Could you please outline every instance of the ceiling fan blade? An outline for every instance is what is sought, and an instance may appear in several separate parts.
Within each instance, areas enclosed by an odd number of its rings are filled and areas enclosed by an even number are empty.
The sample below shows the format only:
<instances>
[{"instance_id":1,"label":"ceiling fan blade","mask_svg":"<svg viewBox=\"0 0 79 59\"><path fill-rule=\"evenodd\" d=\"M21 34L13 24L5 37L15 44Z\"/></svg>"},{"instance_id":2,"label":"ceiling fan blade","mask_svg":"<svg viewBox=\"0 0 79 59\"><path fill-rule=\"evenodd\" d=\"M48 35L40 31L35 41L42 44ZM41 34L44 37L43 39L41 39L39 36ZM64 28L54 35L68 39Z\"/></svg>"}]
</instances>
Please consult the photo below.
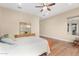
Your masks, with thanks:
<instances>
[{"instance_id":1,"label":"ceiling fan blade","mask_svg":"<svg viewBox=\"0 0 79 59\"><path fill-rule=\"evenodd\" d=\"M34 6L37 8L42 8L44 6Z\"/></svg>"},{"instance_id":2,"label":"ceiling fan blade","mask_svg":"<svg viewBox=\"0 0 79 59\"><path fill-rule=\"evenodd\" d=\"M52 6L56 4L54 3L50 3L52 4L48 4L48 6Z\"/></svg>"},{"instance_id":3,"label":"ceiling fan blade","mask_svg":"<svg viewBox=\"0 0 79 59\"><path fill-rule=\"evenodd\" d=\"M49 8L46 9L49 11L51 11L51 9Z\"/></svg>"},{"instance_id":4,"label":"ceiling fan blade","mask_svg":"<svg viewBox=\"0 0 79 59\"><path fill-rule=\"evenodd\" d=\"M42 9L39 11L42 12L44 10Z\"/></svg>"}]
</instances>

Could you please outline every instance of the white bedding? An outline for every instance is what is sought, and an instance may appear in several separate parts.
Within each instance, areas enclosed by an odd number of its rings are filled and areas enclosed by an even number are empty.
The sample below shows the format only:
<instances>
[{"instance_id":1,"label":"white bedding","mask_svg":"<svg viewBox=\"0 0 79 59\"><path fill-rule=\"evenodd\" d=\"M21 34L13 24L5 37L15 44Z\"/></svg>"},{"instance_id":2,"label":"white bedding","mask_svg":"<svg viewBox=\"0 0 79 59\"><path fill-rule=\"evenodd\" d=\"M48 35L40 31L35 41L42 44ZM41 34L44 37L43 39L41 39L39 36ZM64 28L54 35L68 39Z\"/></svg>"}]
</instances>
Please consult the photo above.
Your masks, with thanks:
<instances>
[{"instance_id":1,"label":"white bedding","mask_svg":"<svg viewBox=\"0 0 79 59\"><path fill-rule=\"evenodd\" d=\"M36 56L40 55L45 52L48 52L49 54L50 50L48 46L48 42L44 39L36 37L20 37L22 38L18 38L14 39L17 41L13 41L14 44L12 45L1 43L0 44L0 54L6 55L4 54L9 55L21 55L32 56ZM12 43L12 41L10 42Z\"/></svg>"}]
</instances>

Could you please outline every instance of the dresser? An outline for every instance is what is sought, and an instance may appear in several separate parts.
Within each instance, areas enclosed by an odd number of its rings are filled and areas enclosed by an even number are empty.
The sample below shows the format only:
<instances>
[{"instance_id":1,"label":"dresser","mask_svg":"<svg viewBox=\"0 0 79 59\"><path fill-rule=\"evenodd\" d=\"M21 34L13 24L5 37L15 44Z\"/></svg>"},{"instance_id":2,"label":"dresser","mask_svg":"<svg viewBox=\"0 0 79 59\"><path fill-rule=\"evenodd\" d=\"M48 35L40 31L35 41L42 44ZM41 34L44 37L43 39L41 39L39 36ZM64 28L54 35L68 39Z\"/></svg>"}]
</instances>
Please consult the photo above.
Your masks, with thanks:
<instances>
[{"instance_id":1,"label":"dresser","mask_svg":"<svg viewBox=\"0 0 79 59\"><path fill-rule=\"evenodd\" d=\"M33 33L29 33L31 34L23 34L15 35L15 38L23 37L34 36L36 35Z\"/></svg>"}]
</instances>

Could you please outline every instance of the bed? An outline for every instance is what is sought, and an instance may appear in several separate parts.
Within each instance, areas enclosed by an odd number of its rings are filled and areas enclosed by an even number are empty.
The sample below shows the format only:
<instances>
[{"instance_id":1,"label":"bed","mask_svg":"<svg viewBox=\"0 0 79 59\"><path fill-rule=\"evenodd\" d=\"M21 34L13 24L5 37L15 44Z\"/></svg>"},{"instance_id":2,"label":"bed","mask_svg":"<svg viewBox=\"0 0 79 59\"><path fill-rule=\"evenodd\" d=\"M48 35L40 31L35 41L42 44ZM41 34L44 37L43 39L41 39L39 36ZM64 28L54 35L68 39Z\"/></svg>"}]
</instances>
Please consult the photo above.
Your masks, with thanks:
<instances>
[{"instance_id":1,"label":"bed","mask_svg":"<svg viewBox=\"0 0 79 59\"><path fill-rule=\"evenodd\" d=\"M29 37L23 37L17 38L14 40L13 40L9 38L1 39L3 40L3 44L1 41L0 44L0 54L5 55L22 55L25 56L23 55L30 56L37 56L47 53L47 54L50 53L50 48L49 48L47 40L45 40L45 39L33 36ZM4 41L5 41L5 42L4 43ZM8 43L7 44L7 42L8 42Z\"/></svg>"}]
</instances>

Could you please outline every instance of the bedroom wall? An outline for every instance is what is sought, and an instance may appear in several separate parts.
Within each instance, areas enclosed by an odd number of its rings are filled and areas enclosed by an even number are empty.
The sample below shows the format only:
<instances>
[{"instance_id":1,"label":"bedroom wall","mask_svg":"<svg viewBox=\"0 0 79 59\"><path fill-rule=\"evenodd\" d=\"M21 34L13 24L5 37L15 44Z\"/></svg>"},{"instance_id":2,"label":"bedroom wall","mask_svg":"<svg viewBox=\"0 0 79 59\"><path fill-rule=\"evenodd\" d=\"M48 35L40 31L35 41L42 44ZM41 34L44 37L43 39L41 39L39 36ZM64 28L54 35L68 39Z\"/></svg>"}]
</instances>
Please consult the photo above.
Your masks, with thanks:
<instances>
[{"instance_id":1,"label":"bedroom wall","mask_svg":"<svg viewBox=\"0 0 79 59\"><path fill-rule=\"evenodd\" d=\"M43 36L49 37L57 39L71 42L72 41L77 37L79 37L79 36L75 36L67 33L67 17L79 15L79 8L77 8L72 10L71 10L58 15L50 17L50 18L43 20L40 21L40 35Z\"/></svg>"},{"instance_id":2,"label":"bedroom wall","mask_svg":"<svg viewBox=\"0 0 79 59\"><path fill-rule=\"evenodd\" d=\"M32 33L36 33L36 36L39 36L40 32L39 34L40 30L39 26L40 28L39 22L40 24L40 19L37 15L35 18L34 16L34 20L31 20L32 30L31 28Z\"/></svg>"},{"instance_id":3,"label":"bedroom wall","mask_svg":"<svg viewBox=\"0 0 79 59\"><path fill-rule=\"evenodd\" d=\"M27 13L23 13L19 11L15 11L7 8L4 8L0 7L0 35L2 35L8 33L8 34L13 36L14 35L19 33L19 22L24 22L31 23L32 27L31 26L32 30L31 28L33 34L34 33L37 35L35 36L39 36L39 18L38 17ZM35 21L36 21L36 22L35 23Z\"/></svg>"}]
</instances>

